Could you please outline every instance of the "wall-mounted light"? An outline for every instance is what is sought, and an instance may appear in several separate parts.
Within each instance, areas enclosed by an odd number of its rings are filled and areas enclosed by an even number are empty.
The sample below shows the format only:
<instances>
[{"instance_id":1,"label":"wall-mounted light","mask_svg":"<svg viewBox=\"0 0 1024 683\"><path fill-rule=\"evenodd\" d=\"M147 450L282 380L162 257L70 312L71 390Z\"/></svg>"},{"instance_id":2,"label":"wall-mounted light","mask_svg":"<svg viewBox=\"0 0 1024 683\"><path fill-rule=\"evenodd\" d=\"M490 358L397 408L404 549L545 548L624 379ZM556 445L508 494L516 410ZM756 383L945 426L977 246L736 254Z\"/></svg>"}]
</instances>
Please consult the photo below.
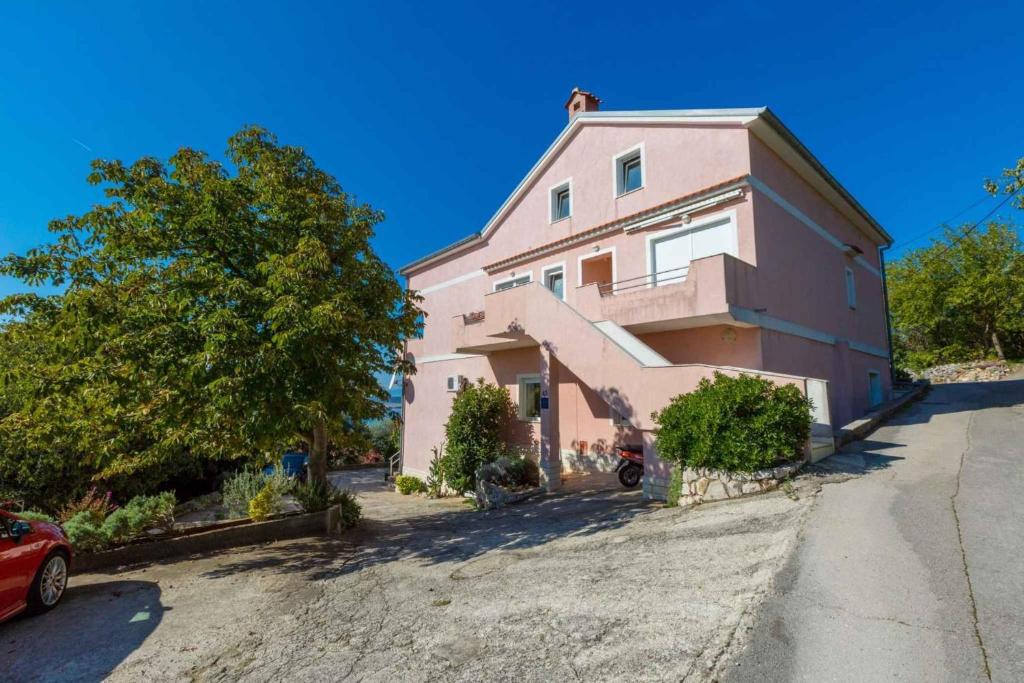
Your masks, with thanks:
<instances>
[{"instance_id":1,"label":"wall-mounted light","mask_svg":"<svg viewBox=\"0 0 1024 683\"><path fill-rule=\"evenodd\" d=\"M592 251L594 252L598 252L600 250L600 246L598 245L596 245L592 247Z\"/></svg>"},{"instance_id":2,"label":"wall-mounted light","mask_svg":"<svg viewBox=\"0 0 1024 683\"><path fill-rule=\"evenodd\" d=\"M682 217L682 222L685 226L691 222L691 216L688 214L683 214Z\"/></svg>"}]
</instances>

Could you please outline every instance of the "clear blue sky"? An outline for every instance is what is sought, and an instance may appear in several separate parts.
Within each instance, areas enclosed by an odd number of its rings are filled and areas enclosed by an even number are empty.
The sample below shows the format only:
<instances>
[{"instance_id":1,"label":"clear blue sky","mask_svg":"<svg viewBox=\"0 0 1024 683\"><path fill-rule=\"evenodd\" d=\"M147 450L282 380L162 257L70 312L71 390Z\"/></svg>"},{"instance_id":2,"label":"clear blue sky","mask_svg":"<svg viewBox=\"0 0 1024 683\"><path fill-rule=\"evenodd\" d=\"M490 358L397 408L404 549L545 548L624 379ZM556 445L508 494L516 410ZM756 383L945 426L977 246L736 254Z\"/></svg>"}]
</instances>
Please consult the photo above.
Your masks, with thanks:
<instances>
[{"instance_id":1,"label":"clear blue sky","mask_svg":"<svg viewBox=\"0 0 1024 683\"><path fill-rule=\"evenodd\" d=\"M46 222L53 217L80 212L102 197L84 182L91 158L166 157L185 144L221 155L228 136L246 122L263 124L289 143L302 145L352 193L386 212L375 246L395 268L480 228L566 123L563 102L574 84L597 92L607 109L684 108L770 106L900 243L983 198L982 181L1024 155L1021 41L1024 7L1016 3L820 3L778 10L769 3L626 3L549 3L372 3L248 2L5 2L0 10L0 254L23 251L47 239ZM957 221L978 217L995 202L987 201ZM0 279L0 295L16 290L18 283Z\"/></svg>"}]
</instances>

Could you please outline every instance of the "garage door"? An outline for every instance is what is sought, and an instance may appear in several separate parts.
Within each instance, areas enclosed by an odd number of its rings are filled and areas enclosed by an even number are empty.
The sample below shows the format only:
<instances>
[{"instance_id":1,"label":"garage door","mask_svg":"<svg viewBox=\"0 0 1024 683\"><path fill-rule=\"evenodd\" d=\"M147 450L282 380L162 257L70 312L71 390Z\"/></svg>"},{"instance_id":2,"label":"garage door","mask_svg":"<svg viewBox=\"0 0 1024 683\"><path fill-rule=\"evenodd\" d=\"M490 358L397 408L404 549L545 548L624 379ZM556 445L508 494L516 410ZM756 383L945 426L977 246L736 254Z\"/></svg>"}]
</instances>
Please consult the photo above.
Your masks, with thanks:
<instances>
[{"instance_id":1,"label":"garage door","mask_svg":"<svg viewBox=\"0 0 1024 683\"><path fill-rule=\"evenodd\" d=\"M683 281L687 274L691 260L723 253L737 256L735 224L729 216L705 224L673 231L662 236L652 238L650 242L653 283L657 285L674 283Z\"/></svg>"}]
</instances>

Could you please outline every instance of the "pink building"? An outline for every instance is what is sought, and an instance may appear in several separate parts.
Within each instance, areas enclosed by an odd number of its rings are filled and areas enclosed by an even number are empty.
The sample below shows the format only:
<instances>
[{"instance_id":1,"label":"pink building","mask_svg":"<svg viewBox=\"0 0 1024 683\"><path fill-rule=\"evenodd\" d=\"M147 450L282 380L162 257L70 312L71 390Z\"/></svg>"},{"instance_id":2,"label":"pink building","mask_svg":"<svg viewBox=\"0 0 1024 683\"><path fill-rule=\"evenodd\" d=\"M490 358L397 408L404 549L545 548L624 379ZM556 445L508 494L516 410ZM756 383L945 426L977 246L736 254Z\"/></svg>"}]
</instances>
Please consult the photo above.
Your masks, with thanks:
<instances>
[{"instance_id":1,"label":"pink building","mask_svg":"<svg viewBox=\"0 0 1024 683\"><path fill-rule=\"evenodd\" d=\"M598 111L599 99L576 89L568 100L569 123L481 231L402 268L410 288L420 291L426 315L423 337L407 343L418 372L405 380L404 401L403 472L424 476L434 447L441 446L452 399L461 382L482 378L508 387L519 408L522 441L536 449L547 487L556 488L565 473L613 468L615 445L645 445L645 495L663 498L668 474L654 453L651 414L716 370L756 373L782 383L794 383L814 401L816 415L810 457L832 453L832 426L845 424L889 396L890 375L881 251L892 239L768 109Z\"/></svg>"}]
</instances>

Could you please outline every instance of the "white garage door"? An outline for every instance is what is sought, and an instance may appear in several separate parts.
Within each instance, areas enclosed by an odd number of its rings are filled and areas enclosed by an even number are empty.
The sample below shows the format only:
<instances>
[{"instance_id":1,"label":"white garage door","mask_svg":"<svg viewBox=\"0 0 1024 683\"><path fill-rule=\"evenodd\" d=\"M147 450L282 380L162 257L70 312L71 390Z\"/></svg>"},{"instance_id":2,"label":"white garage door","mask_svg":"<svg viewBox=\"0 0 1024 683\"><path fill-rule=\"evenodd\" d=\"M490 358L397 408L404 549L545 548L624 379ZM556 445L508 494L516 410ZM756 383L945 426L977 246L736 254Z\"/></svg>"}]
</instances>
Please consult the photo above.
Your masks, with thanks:
<instances>
[{"instance_id":1,"label":"white garage door","mask_svg":"<svg viewBox=\"0 0 1024 683\"><path fill-rule=\"evenodd\" d=\"M660 239L652 240L651 246L652 252L652 269L655 274L655 284L663 284L681 281L686 275L691 258L691 238L689 233L678 233Z\"/></svg>"},{"instance_id":2,"label":"white garage door","mask_svg":"<svg viewBox=\"0 0 1024 683\"><path fill-rule=\"evenodd\" d=\"M691 260L723 253L737 255L735 225L729 216L706 224L677 230L660 237L654 237L650 239L652 281L657 285L674 283L683 281L686 277Z\"/></svg>"}]
</instances>

